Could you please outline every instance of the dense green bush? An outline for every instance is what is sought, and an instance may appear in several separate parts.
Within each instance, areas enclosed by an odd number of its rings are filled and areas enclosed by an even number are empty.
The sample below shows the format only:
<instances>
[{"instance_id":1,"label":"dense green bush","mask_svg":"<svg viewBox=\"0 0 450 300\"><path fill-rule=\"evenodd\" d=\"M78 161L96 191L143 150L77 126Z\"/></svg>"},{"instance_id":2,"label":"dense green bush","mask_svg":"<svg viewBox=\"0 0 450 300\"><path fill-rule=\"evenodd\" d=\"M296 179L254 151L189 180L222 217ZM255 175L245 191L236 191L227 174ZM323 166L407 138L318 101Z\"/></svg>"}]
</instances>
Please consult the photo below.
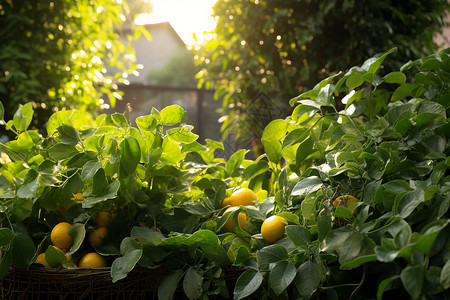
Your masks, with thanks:
<instances>
[{"instance_id":1,"label":"dense green bush","mask_svg":"<svg viewBox=\"0 0 450 300\"><path fill-rule=\"evenodd\" d=\"M433 39L446 25L444 18L450 5L446 0L420 1L363 1L347 0L303 1L291 0L287 1L269 0L250 1L230 0L219 0L214 7L214 14L218 19L216 30L217 37L208 42L199 52L199 61L204 67L200 77L202 82L214 88L218 97L223 97L224 115L229 115L224 120L222 131L235 130L245 138L249 136L260 137L264 127L255 121L254 113L255 98L262 93L267 95L274 101L266 101L272 111L281 118L292 112L286 104L287 100L306 90L313 88L314 84L327 77L350 66L359 64L361 60L394 47L398 47L398 54L392 57L384 67L391 71L398 68L406 61L416 59L424 55L435 52L438 48Z\"/></svg>"},{"instance_id":2,"label":"dense green bush","mask_svg":"<svg viewBox=\"0 0 450 300\"><path fill-rule=\"evenodd\" d=\"M46 138L27 128L34 116L30 104L21 107L5 126L17 134L17 139L1 145L0 214L2 225L0 229L0 274L5 275L11 262L16 267L28 268L42 251L53 267L74 267L62 252L51 247L49 232L61 219L70 223L74 244L68 251L75 259L90 251L95 251L107 257L113 282L121 280L135 267L162 268L167 275L159 287L159 299L171 299L179 285L191 300L209 296L231 297L226 279L229 272L241 271L233 292L234 299L248 297L270 299L380 299L384 298L443 299L450 297L450 210L450 122L450 48L439 53L406 63L399 70L386 73L381 67L394 50L373 57L344 73L322 80L312 89L291 100L294 112L285 119L272 120L264 129L261 139L266 152L255 160L246 159L246 150L238 150L227 161L216 156L224 145L212 140L201 146L191 126L186 125L184 109L174 105L138 118L134 129L123 114L103 115L93 119L89 114L77 111L56 112L50 119ZM90 247L84 237L95 228L95 215L100 209L111 213L109 232L104 245ZM225 214L224 200L235 190L244 187L254 190L258 198L255 205L240 206L233 212ZM263 239L260 228L265 219L274 215L286 219L285 234L272 245ZM347 194L361 200L351 204L336 199ZM239 213L247 214L247 223L243 229L238 225ZM223 227L230 218L234 221L233 232L224 232ZM80 203L70 198L77 193L83 193ZM60 208L68 208L62 215Z\"/></svg>"},{"instance_id":3,"label":"dense green bush","mask_svg":"<svg viewBox=\"0 0 450 300\"><path fill-rule=\"evenodd\" d=\"M101 109L106 105L114 105L116 99L121 97L116 84L125 82L127 75L137 71L137 67L134 63L134 49L120 42L118 29L130 15L125 2L104 0L100 1L83 0L79 1L21 0L0 2L0 99L5 105L7 119L11 118L18 105L32 101L39 118L34 120L33 126L42 129L50 114L58 109L87 109L91 111ZM117 74L111 74L111 67L117 67L121 71ZM135 34L147 33L144 29L140 28ZM140 2L135 0L135 4Z\"/></svg>"}]
</instances>

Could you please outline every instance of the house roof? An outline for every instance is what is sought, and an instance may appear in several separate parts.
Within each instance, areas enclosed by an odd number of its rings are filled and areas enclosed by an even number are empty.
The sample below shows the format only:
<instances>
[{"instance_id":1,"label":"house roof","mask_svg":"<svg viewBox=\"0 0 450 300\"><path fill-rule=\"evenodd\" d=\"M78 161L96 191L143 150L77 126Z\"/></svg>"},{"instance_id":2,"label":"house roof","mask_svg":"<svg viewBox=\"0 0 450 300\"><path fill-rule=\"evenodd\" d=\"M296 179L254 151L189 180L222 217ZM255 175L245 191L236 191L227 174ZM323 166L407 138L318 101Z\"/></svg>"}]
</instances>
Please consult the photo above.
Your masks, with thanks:
<instances>
[{"instance_id":1,"label":"house roof","mask_svg":"<svg viewBox=\"0 0 450 300\"><path fill-rule=\"evenodd\" d=\"M186 45L184 42L169 22L161 22L159 23L145 24L140 26L146 27L145 28L149 31L150 35L154 30L167 30L167 33L172 35L175 39L180 45L181 46L185 47ZM126 34L131 32L132 25L128 23L122 26L122 29L119 34Z\"/></svg>"}]
</instances>

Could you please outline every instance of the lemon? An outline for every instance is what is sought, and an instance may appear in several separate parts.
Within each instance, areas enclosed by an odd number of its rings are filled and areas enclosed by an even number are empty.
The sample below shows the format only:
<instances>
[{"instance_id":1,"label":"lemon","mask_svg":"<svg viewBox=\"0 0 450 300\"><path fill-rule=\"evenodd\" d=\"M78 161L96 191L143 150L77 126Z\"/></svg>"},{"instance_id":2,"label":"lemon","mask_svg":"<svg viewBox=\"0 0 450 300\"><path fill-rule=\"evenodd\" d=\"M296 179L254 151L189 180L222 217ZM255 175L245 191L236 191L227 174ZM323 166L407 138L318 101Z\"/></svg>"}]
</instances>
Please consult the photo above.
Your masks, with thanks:
<instances>
[{"instance_id":1,"label":"lemon","mask_svg":"<svg viewBox=\"0 0 450 300\"><path fill-rule=\"evenodd\" d=\"M68 250L73 244L73 238L68 233L72 225L66 222L60 222L52 229L51 234L51 240L53 245L60 249L64 252Z\"/></svg>"},{"instance_id":2,"label":"lemon","mask_svg":"<svg viewBox=\"0 0 450 300\"><path fill-rule=\"evenodd\" d=\"M229 217L225 224L222 227L224 231L230 232L234 232L234 222L232 217ZM238 219L239 225L241 229L244 229L245 226L247 221L246 215L243 213L239 213ZM229 212L232 212L238 209L240 207L230 207L224 211L223 215L224 215Z\"/></svg>"},{"instance_id":3,"label":"lemon","mask_svg":"<svg viewBox=\"0 0 450 300\"><path fill-rule=\"evenodd\" d=\"M78 267L83 268L100 268L108 266L106 261L102 256L95 252L91 252L86 254L80 259Z\"/></svg>"},{"instance_id":4,"label":"lemon","mask_svg":"<svg viewBox=\"0 0 450 300\"><path fill-rule=\"evenodd\" d=\"M99 227L108 227L109 225L109 223L110 215L108 211L99 211L95 216L95 220L96 222Z\"/></svg>"},{"instance_id":5,"label":"lemon","mask_svg":"<svg viewBox=\"0 0 450 300\"><path fill-rule=\"evenodd\" d=\"M91 246L100 246L104 244L107 235L108 229L105 227L99 227L93 231L89 233L88 237L88 241Z\"/></svg>"},{"instance_id":6,"label":"lemon","mask_svg":"<svg viewBox=\"0 0 450 300\"><path fill-rule=\"evenodd\" d=\"M254 205L254 201L258 200L257 199L256 195L251 189L245 188L241 188L232 193L232 194L229 198L229 204L232 206L239 206L244 205L242 206L249 205Z\"/></svg>"},{"instance_id":7,"label":"lemon","mask_svg":"<svg viewBox=\"0 0 450 300\"><path fill-rule=\"evenodd\" d=\"M37 258L34 262L35 263L40 264L46 267L46 268L50 268L50 266L47 262L45 258L45 253L40 253L42 254L39 254Z\"/></svg>"},{"instance_id":8,"label":"lemon","mask_svg":"<svg viewBox=\"0 0 450 300\"><path fill-rule=\"evenodd\" d=\"M230 198L228 197L224 199L221 206L222 208L227 206L231 205L230 202Z\"/></svg>"},{"instance_id":9,"label":"lemon","mask_svg":"<svg viewBox=\"0 0 450 300\"><path fill-rule=\"evenodd\" d=\"M280 239L284 236L285 228L286 224L287 226L287 222L284 218L277 216L271 216L264 221L261 227L261 234L263 238L267 243L272 244Z\"/></svg>"}]
</instances>

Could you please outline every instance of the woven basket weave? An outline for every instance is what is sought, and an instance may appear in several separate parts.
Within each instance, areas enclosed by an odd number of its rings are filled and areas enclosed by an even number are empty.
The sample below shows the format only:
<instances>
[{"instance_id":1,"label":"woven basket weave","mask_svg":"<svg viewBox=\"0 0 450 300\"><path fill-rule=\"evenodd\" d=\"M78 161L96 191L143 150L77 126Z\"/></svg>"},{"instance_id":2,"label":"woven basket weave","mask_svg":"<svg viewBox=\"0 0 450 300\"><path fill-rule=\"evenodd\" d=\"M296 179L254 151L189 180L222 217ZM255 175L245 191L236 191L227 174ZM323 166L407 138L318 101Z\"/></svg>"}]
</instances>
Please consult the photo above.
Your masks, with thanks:
<instances>
[{"instance_id":1,"label":"woven basket weave","mask_svg":"<svg viewBox=\"0 0 450 300\"><path fill-rule=\"evenodd\" d=\"M1 299L5 300L18 299L37 299L41 300L52 299L63 299L67 300L76 299L102 300L107 299L157 299L157 290L159 285L166 274L163 270L157 269L137 268L129 273L127 277L112 284L110 272L111 268L85 269L68 270L66 269L48 269L36 266L31 266L29 270L23 269L11 268L6 276L0 280L1 286Z\"/></svg>"},{"instance_id":2,"label":"woven basket weave","mask_svg":"<svg viewBox=\"0 0 450 300\"><path fill-rule=\"evenodd\" d=\"M114 283L112 281L110 273L111 267L92 269L83 268L70 270L66 269L48 269L33 264L28 270L15 268L11 267L7 275L0 279L1 300L45 300L50 299L63 300L103 300L107 299L114 300L122 299L126 300L133 299L158 299L158 288L162 281L168 273L163 269L150 269L136 266L125 278ZM225 277L231 298L232 297L234 286L237 279L242 273L244 269L238 268L227 268L225 272ZM174 299L187 299L180 285L175 292ZM209 299L220 299L223 297L217 296Z\"/></svg>"}]
</instances>

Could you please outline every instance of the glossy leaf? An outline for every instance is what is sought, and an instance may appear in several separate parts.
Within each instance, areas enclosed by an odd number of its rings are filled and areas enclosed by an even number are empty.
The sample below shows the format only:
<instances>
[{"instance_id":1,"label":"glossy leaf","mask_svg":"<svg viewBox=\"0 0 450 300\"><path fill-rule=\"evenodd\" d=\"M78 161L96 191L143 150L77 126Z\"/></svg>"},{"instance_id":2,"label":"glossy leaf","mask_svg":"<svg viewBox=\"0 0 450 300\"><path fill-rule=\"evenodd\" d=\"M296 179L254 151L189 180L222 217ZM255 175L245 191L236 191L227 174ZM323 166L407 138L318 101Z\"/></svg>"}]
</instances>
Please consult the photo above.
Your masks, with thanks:
<instances>
[{"instance_id":1,"label":"glossy leaf","mask_svg":"<svg viewBox=\"0 0 450 300\"><path fill-rule=\"evenodd\" d=\"M243 272L237 280L234 291L234 299L238 300L246 297L250 295L254 292L259 288L263 281L263 275L258 271L254 269L249 269Z\"/></svg>"},{"instance_id":2,"label":"glossy leaf","mask_svg":"<svg viewBox=\"0 0 450 300\"><path fill-rule=\"evenodd\" d=\"M269 274L269 286L272 288L276 295L280 295L292 282L297 275L297 271L295 267L291 262L287 261L278 261L275 265L271 270Z\"/></svg>"}]
</instances>

